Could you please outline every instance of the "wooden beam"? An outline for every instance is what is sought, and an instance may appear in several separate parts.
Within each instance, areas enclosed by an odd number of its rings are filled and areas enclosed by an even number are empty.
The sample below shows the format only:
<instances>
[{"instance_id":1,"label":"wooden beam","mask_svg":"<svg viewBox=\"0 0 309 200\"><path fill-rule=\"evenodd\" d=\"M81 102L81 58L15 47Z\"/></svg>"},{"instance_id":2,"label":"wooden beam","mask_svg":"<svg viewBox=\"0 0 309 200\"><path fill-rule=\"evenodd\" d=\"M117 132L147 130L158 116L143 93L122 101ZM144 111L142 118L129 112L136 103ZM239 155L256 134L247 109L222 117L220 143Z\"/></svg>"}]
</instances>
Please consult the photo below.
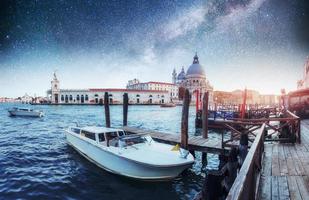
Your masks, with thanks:
<instances>
[{"instance_id":1,"label":"wooden beam","mask_svg":"<svg viewBox=\"0 0 309 200\"><path fill-rule=\"evenodd\" d=\"M188 149L188 126L189 108L191 98L190 95L188 88L187 90L186 88L183 101L182 115L181 122L181 147L185 149Z\"/></svg>"},{"instance_id":2,"label":"wooden beam","mask_svg":"<svg viewBox=\"0 0 309 200\"><path fill-rule=\"evenodd\" d=\"M208 107L209 97L209 93L208 91L204 93L203 99L203 103L202 118L202 126L203 134L203 138L208 138Z\"/></svg>"},{"instance_id":3,"label":"wooden beam","mask_svg":"<svg viewBox=\"0 0 309 200\"><path fill-rule=\"evenodd\" d=\"M127 122L128 110L128 101L129 103L128 93L124 93L123 98L123 126L127 126Z\"/></svg>"},{"instance_id":4,"label":"wooden beam","mask_svg":"<svg viewBox=\"0 0 309 200\"><path fill-rule=\"evenodd\" d=\"M105 92L104 97L104 103L105 113L105 117L106 127L108 127L109 129L110 125L110 117L109 102L109 97L108 92Z\"/></svg>"}]
</instances>

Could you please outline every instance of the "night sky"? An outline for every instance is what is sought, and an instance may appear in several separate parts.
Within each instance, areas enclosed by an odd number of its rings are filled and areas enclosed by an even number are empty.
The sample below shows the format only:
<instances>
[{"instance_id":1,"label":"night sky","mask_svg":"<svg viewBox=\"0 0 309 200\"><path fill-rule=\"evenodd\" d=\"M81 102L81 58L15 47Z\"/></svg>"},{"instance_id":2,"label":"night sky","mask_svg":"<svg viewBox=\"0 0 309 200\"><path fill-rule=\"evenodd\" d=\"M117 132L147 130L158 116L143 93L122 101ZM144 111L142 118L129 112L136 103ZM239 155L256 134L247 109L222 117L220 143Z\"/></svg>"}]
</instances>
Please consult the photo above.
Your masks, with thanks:
<instances>
[{"instance_id":1,"label":"night sky","mask_svg":"<svg viewBox=\"0 0 309 200\"><path fill-rule=\"evenodd\" d=\"M296 81L302 77L303 66L309 54L309 2L305 0L219 0L197 1L152 1L148 0L134 1L57 1L47 0L27 1L1 0L0 5L0 96L18 97L26 93L33 95L45 95L46 90L50 88L51 75L56 69L62 88L118 87L123 88L129 79L137 78L143 81L164 81L171 82L171 73L175 67L178 73L183 65L187 69L191 62L196 51L206 72L207 77L216 90L231 90L244 88L255 89L263 93L280 93L280 88L285 88L289 91L296 88Z\"/></svg>"}]
</instances>

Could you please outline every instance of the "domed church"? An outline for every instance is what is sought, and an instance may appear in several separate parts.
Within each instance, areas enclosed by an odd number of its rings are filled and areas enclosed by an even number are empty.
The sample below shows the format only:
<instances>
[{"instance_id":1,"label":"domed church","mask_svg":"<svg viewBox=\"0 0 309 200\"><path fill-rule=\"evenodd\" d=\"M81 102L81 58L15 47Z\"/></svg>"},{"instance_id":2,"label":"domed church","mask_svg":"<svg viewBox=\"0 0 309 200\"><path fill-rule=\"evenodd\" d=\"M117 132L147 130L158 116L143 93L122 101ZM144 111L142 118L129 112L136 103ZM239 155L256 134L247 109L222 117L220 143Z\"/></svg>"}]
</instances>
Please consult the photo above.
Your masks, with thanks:
<instances>
[{"instance_id":1,"label":"domed church","mask_svg":"<svg viewBox=\"0 0 309 200\"><path fill-rule=\"evenodd\" d=\"M198 54L195 54L192 65L189 66L187 71L186 74L183 66L181 72L177 75L176 71L174 68L173 75L173 83L178 85L179 87L183 87L189 89L189 90L192 95L191 102L194 103L196 98L196 94L197 90L199 95L200 93L200 100L202 96L203 93L207 91L209 92L209 105L213 105L213 85L212 87L207 79L204 69L204 67L199 63L199 59L197 55Z\"/></svg>"}]
</instances>

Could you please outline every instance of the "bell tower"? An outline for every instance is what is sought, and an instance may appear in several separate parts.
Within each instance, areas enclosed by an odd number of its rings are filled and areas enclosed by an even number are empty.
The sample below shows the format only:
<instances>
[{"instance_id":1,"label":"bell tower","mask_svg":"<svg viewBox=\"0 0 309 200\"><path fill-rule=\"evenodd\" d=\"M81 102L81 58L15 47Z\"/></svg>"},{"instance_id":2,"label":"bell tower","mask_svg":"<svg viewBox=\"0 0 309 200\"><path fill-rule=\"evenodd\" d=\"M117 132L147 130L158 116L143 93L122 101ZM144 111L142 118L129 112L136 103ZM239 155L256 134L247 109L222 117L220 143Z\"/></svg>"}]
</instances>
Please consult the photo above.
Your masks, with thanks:
<instances>
[{"instance_id":1,"label":"bell tower","mask_svg":"<svg viewBox=\"0 0 309 200\"><path fill-rule=\"evenodd\" d=\"M176 80L177 74L175 68L174 69L172 75L172 83L175 84L176 84Z\"/></svg>"},{"instance_id":2,"label":"bell tower","mask_svg":"<svg viewBox=\"0 0 309 200\"><path fill-rule=\"evenodd\" d=\"M51 82L51 95L52 103L56 103L55 104L59 103L60 89L59 80L57 79L56 72L54 72L53 75L53 80Z\"/></svg>"}]
</instances>

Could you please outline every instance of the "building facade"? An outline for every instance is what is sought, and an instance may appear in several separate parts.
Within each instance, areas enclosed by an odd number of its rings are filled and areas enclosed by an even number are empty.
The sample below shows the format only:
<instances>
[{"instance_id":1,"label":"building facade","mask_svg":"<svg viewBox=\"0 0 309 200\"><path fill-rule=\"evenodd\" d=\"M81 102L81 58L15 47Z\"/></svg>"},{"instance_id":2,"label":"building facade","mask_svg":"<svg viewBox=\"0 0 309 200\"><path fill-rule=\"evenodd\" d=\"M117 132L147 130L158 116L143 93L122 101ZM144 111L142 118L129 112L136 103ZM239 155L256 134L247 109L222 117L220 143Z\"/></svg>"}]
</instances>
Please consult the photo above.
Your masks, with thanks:
<instances>
[{"instance_id":1,"label":"building facade","mask_svg":"<svg viewBox=\"0 0 309 200\"><path fill-rule=\"evenodd\" d=\"M109 104L123 104L123 98L124 92L128 94L130 104L161 104L169 102L170 98L170 93L165 90L151 90L127 89L105 88L80 89L60 89L59 85L60 82L57 77L55 73L53 79L51 82L51 89L47 91L48 98L52 104L102 104L104 99L105 92L108 92L109 96Z\"/></svg>"},{"instance_id":2,"label":"building facade","mask_svg":"<svg viewBox=\"0 0 309 200\"><path fill-rule=\"evenodd\" d=\"M149 90L158 91L167 91L169 94L171 99L169 100L172 101L174 100L172 99L178 99L178 87L176 84L163 82L156 82L152 81L148 82L141 82L137 79L133 79L133 80L128 81L126 88L130 90L141 90L145 91Z\"/></svg>"},{"instance_id":3,"label":"building facade","mask_svg":"<svg viewBox=\"0 0 309 200\"><path fill-rule=\"evenodd\" d=\"M306 63L305 61L304 69L303 78L297 82L297 89L304 89L309 88L309 58L308 56Z\"/></svg>"},{"instance_id":4,"label":"building facade","mask_svg":"<svg viewBox=\"0 0 309 200\"><path fill-rule=\"evenodd\" d=\"M186 74L183 66L179 74L177 74L175 68L172 74L172 80L174 84L178 85L178 87L180 87L188 89L192 96L191 100L191 102L195 103L196 97L198 94L199 96L200 101L202 99L202 95L207 91L209 92L209 105L213 105L214 101L213 100L213 87L209 82L207 78L205 73L204 68L199 62L199 58L198 58L197 54L196 54L193 59L193 63L189 66L187 71Z\"/></svg>"}]
</instances>

